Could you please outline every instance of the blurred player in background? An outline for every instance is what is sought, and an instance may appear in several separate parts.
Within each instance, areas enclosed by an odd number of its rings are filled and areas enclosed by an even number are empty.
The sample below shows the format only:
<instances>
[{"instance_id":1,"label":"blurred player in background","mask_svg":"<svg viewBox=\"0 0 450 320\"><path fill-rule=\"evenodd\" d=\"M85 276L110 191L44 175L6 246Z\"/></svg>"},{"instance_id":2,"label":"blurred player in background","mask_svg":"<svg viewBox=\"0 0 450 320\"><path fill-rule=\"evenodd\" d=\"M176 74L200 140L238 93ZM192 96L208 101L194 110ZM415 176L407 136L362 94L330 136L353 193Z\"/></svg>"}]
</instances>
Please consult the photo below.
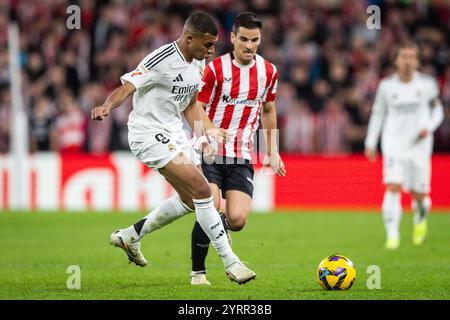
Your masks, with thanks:
<instances>
[{"instance_id":1,"label":"blurred player in background","mask_svg":"<svg viewBox=\"0 0 450 320\"><path fill-rule=\"evenodd\" d=\"M372 110L365 142L365 154L370 161L375 161L378 139L382 131L381 148L383 156L383 181L386 186L382 208L383 218L387 234L386 249L396 249L399 245L399 230L402 212L401 199L401 190L409 191L413 197L414 220L413 243L419 245L423 243L427 232L427 216L431 207L431 200L429 196L431 172L431 156L433 148L433 133L439 126L443 119L443 108L439 98L439 89L436 81L431 77L417 71L419 64L419 49L414 43L403 43L397 50L395 57L396 73L382 80L379 85Z\"/></svg>"},{"instance_id":2,"label":"blurred player in background","mask_svg":"<svg viewBox=\"0 0 450 320\"><path fill-rule=\"evenodd\" d=\"M216 209L220 210L222 196L226 201L226 213L221 213L222 221L229 237L229 231L239 231L244 227L248 219L253 191L253 177L254 173L251 154L253 149L253 136L259 124L260 114L263 129L265 129L266 153L263 163L266 168L270 166L277 175L284 176L286 171L277 149L276 138L277 123L275 101L278 74L275 66L256 53L261 40L262 23L252 12L242 12L236 16L231 35L232 51L215 59L207 65L203 77L203 86L199 92L197 105L206 109L205 126L208 130L208 118L218 127L227 130L227 143L215 144L216 154L214 163L202 163L202 169L211 186ZM206 275L205 261L210 240L197 221L192 232L192 262L191 285L209 285Z\"/></svg>"},{"instance_id":3,"label":"blurred player in background","mask_svg":"<svg viewBox=\"0 0 450 320\"><path fill-rule=\"evenodd\" d=\"M227 240L220 216L215 208L210 186L199 168L200 161L182 129L182 112L191 126L196 121L201 121L201 113L197 111L196 98L201 82L202 62L213 53L218 38L216 25L212 17L204 13L195 13L186 20L181 37L174 42L165 45L146 56L134 71L129 72L121 77L123 85L112 92L103 105L94 108L91 113L92 120L101 120L110 114L111 110L121 105L133 93L133 110L130 114L128 124L130 148L134 155L148 166L160 172L178 193L166 200L144 218L128 228L115 231L111 236L111 244L121 248L125 251L130 261L143 267L148 264L140 250L140 238L195 210L198 223L205 232L222 259L227 276L233 281L244 283L256 277L255 273L246 267L233 252ZM207 153L212 150L208 144L202 143L203 151Z\"/></svg>"}]
</instances>

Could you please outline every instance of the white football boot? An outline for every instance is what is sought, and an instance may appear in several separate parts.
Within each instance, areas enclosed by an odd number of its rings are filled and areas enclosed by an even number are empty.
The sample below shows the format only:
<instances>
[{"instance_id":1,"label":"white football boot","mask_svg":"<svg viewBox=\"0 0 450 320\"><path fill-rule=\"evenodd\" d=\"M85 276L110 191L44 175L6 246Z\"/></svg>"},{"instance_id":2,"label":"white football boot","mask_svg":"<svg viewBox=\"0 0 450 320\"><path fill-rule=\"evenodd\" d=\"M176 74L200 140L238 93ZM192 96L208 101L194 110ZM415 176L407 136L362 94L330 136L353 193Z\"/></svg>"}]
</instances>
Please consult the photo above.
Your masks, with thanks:
<instances>
[{"instance_id":1,"label":"white football boot","mask_svg":"<svg viewBox=\"0 0 450 320\"><path fill-rule=\"evenodd\" d=\"M211 285L211 283L207 280L206 275L204 272L199 272L191 271L190 278L190 284L193 285Z\"/></svg>"},{"instance_id":2,"label":"white football boot","mask_svg":"<svg viewBox=\"0 0 450 320\"><path fill-rule=\"evenodd\" d=\"M143 255L140 250L140 241L127 234L123 229L115 231L111 234L110 240L110 244L123 249L127 255L130 262L132 262L141 267L145 267L148 263Z\"/></svg>"},{"instance_id":3,"label":"white football boot","mask_svg":"<svg viewBox=\"0 0 450 320\"><path fill-rule=\"evenodd\" d=\"M241 285L253 279L255 279L256 275L255 272L254 272L244 265L241 261L238 261L233 263L224 271L230 280L238 283Z\"/></svg>"}]
</instances>

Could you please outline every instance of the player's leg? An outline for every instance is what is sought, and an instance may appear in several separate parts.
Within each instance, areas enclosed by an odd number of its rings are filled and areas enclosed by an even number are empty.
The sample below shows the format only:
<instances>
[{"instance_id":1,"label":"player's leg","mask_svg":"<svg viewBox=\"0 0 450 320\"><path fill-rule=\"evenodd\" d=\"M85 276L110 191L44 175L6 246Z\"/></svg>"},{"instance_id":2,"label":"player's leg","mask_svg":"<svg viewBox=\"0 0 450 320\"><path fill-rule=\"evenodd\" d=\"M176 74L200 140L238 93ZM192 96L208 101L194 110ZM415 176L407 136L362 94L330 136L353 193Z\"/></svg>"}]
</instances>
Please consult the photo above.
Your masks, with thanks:
<instances>
[{"instance_id":1,"label":"player's leg","mask_svg":"<svg viewBox=\"0 0 450 320\"><path fill-rule=\"evenodd\" d=\"M193 211L193 205L191 199L185 195L183 199L179 196L188 194L183 190L179 190L178 194L164 201L141 220L124 229L120 229L112 233L110 243L123 249L126 253L130 261L142 267L148 264L140 250L140 239L147 234L157 230L184 215ZM183 151L183 142L184 134L169 134L165 132L156 131L147 133L144 135L129 135L130 148L135 156L149 167L156 170L160 169L167 165L175 156ZM188 199L187 202L184 198Z\"/></svg>"},{"instance_id":2,"label":"player's leg","mask_svg":"<svg viewBox=\"0 0 450 320\"><path fill-rule=\"evenodd\" d=\"M397 249L400 242L400 225L402 213L401 198L401 193L404 175L403 175L405 163L396 158L390 157L384 157L383 162L383 174L384 176L383 181L386 186L385 192L382 205L382 215L386 233L386 243L385 245L387 249Z\"/></svg>"},{"instance_id":3,"label":"player's leg","mask_svg":"<svg viewBox=\"0 0 450 320\"><path fill-rule=\"evenodd\" d=\"M172 186L176 185L177 194L166 200L158 207L141 220L133 225L140 238L147 234L157 230L179 218L186 214L194 211L194 204L193 204L190 190L186 189L187 185L182 184L165 169L169 165L172 163L178 164L182 160L187 162L182 164L191 164L187 158L174 158L163 167L158 170Z\"/></svg>"},{"instance_id":4,"label":"player's leg","mask_svg":"<svg viewBox=\"0 0 450 320\"><path fill-rule=\"evenodd\" d=\"M413 226L413 235L412 240L415 245L419 245L424 242L427 232L427 218L431 208L431 198L429 197L430 187L431 164L429 159L423 159L423 161L415 161L413 168L413 180L411 188L412 202L412 207L414 211Z\"/></svg>"},{"instance_id":5,"label":"player's leg","mask_svg":"<svg viewBox=\"0 0 450 320\"><path fill-rule=\"evenodd\" d=\"M226 206L226 220L229 226L229 230L234 231L239 231L243 229L247 222L251 206L251 202L252 198L246 193L238 190L229 190L225 192Z\"/></svg>"},{"instance_id":6,"label":"player's leg","mask_svg":"<svg viewBox=\"0 0 450 320\"><path fill-rule=\"evenodd\" d=\"M229 235L229 231L239 231L243 229L247 221L250 210L251 202L251 197L247 194L243 192L235 190L230 190L226 192L226 209L225 213L220 213L225 229L229 238L229 242L231 245L231 236ZM208 253L209 239L198 224L196 222L192 234L192 261L191 284L195 285L198 284L210 284L206 277L206 268L205 264L207 253ZM217 194L220 198L220 191L216 184L211 184L213 192L213 194ZM220 207L220 203L219 201L216 208Z\"/></svg>"},{"instance_id":7,"label":"player's leg","mask_svg":"<svg viewBox=\"0 0 450 320\"><path fill-rule=\"evenodd\" d=\"M220 185L226 201L226 207L225 214L221 214L223 223L231 245L231 237L228 231L239 231L245 226L250 210L251 201L253 193L253 186L252 182L254 174L253 166L247 162L244 164L219 164L203 166L205 175L210 182L214 182L212 190L216 190L217 199L219 199L219 188L216 186ZM199 242L202 238L201 231L194 226L192 241L193 245L192 250L192 270L206 273L205 261L207 253L207 248L205 241L202 246L195 246L194 244ZM220 207L220 202L216 201L216 206Z\"/></svg>"},{"instance_id":8,"label":"player's leg","mask_svg":"<svg viewBox=\"0 0 450 320\"><path fill-rule=\"evenodd\" d=\"M223 262L228 276L231 280L240 283L244 283L256 277L255 273L243 265L232 250L225 235L225 231L219 214L214 206L214 199L212 195L211 189L205 177L197 167L182 154L179 154L160 171L160 172L177 191L180 187L191 197L195 208L197 220L204 231L208 236Z\"/></svg>"},{"instance_id":9,"label":"player's leg","mask_svg":"<svg viewBox=\"0 0 450 320\"><path fill-rule=\"evenodd\" d=\"M382 206L382 213L387 237L386 244L386 249L397 249L399 245L400 237L400 232L399 232L402 213L401 198L401 184L387 184Z\"/></svg>"},{"instance_id":10,"label":"player's leg","mask_svg":"<svg viewBox=\"0 0 450 320\"><path fill-rule=\"evenodd\" d=\"M412 240L415 245L419 245L423 243L427 234L427 218L431 208L431 200L428 194L412 191L412 207L414 212L413 225L413 235Z\"/></svg>"},{"instance_id":11,"label":"player's leg","mask_svg":"<svg viewBox=\"0 0 450 320\"><path fill-rule=\"evenodd\" d=\"M205 262L208 251L210 240L206 233L203 230L198 221L195 221L192 232L191 237L191 252L192 270L190 276L190 283L193 285L210 285L210 282L206 278L206 267ZM214 183L210 183L211 190L214 198L214 204L215 207L219 212L220 208L221 194L218 185ZM223 213L220 213L221 218L224 225L225 230L227 228Z\"/></svg>"},{"instance_id":12,"label":"player's leg","mask_svg":"<svg viewBox=\"0 0 450 320\"><path fill-rule=\"evenodd\" d=\"M223 183L222 192L224 193L226 202L226 220L230 231L238 231L242 230L246 223L249 215L254 188L253 186L254 170L252 165L247 161L244 163L231 166L227 166L226 179Z\"/></svg>"},{"instance_id":13,"label":"player's leg","mask_svg":"<svg viewBox=\"0 0 450 320\"><path fill-rule=\"evenodd\" d=\"M210 285L210 282L206 278L206 267L205 262L208 251L210 240L206 233L203 230L198 221L195 221L191 235L191 258L192 266L190 276L190 283L193 285ZM214 200L214 205L217 211L220 211L221 197L220 187L223 179L223 172L222 167L214 163L210 164L203 162L201 167L203 173L209 182ZM224 216L221 212L222 223L225 229L227 228L226 221L224 221Z\"/></svg>"},{"instance_id":14,"label":"player's leg","mask_svg":"<svg viewBox=\"0 0 450 320\"><path fill-rule=\"evenodd\" d=\"M140 266L146 266L147 262L140 250L140 241L145 235L153 232L161 228L186 214L193 212L193 208L192 200L187 195L188 193L180 187L177 194L163 201L161 204L142 219L127 228L115 231L111 236L111 243L125 250L130 260Z\"/></svg>"}]
</instances>

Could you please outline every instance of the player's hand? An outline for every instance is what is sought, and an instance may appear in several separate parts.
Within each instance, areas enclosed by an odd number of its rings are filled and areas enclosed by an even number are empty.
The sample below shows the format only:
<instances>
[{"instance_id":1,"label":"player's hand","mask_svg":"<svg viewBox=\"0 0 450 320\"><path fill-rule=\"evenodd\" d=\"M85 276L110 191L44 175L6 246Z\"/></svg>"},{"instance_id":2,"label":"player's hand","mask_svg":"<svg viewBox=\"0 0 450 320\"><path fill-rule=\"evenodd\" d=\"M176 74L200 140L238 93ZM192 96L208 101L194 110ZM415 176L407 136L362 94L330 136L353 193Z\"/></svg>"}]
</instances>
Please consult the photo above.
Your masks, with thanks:
<instances>
[{"instance_id":1,"label":"player's hand","mask_svg":"<svg viewBox=\"0 0 450 320\"><path fill-rule=\"evenodd\" d=\"M209 144L207 143L203 143L202 146L202 152L203 160L204 160L206 164L211 164L214 162L215 152L214 148Z\"/></svg>"},{"instance_id":2,"label":"player's hand","mask_svg":"<svg viewBox=\"0 0 450 320\"><path fill-rule=\"evenodd\" d=\"M210 137L211 137L216 141L219 143L226 143L228 140L227 134L227 130L222 128L211 128L206 130L206 134Z\"/></svg>"},{"instance_id":3,"label":"player's hand","mask_svg":"<svg viewBox=\"0 0 450 320\"><path fill-rule=\"evenodd\" d=\"M278 152L275 153L271 155L266 154L263 161L263 167L271 167L274 173L279 176L284 176L286 175L286 171L285 166Z\"/></svg>"},{"instance_id":4,"label":"player's hand","mask_svg":"<svg viewBox=\"0 0 450 320\"><path fill-rule=\"evenodd\" d=\"M367 159L371 162L375 162L377 155L377 151L373 149L366 148L364 153Z\"/></svg>"},{"instance_id":5,"label":"player's hand","mask_svg":"<svg viewBox=\"0 0 450 320\"><path fill-rule=\"evenodd\" d=\"M91 112L91 119L93 120L97 120L101 121L102 120L108 116L110 112L110 110L109 108L102 105L94 108Z\"/></svg>"},{"instance_id":6,"label":"player's hand","mask_svg":"<svg viewBox=\"0 0 450 320\"><path fill-rule=\"evenodd\" d=\"M423 139L428 136L429 132L429 130L427 129L422 129L419 133L418 139L419 141Z\"/></svg>"}]
</instances>

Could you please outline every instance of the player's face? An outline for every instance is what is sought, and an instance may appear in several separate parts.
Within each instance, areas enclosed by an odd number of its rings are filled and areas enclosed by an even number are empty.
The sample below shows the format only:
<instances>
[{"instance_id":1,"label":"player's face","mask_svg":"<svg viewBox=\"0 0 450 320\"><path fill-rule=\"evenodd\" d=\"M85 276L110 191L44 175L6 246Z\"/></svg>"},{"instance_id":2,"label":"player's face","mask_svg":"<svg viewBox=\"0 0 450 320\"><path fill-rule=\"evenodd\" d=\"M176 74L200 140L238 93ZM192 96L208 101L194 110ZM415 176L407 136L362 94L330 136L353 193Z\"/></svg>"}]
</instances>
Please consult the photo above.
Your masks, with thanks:
<instances>
[{"instance_id":1,"label":"player's face","mask_svg":"<svg viewBox=\"0 0 450 320\"><path fill-rule=\"evenodd\" d=\"M213 36L208 33L203 35L192 36L191 40L189 44L190 48L190 52L193 57L198 60L209 59L212 54L213 54L215 50L215 46L218 40L218 36Z\"/></svg>"},{"instance_id":2,"label":"player's face","mask_svg":"<svg viewBox=\"0 0 450 320\"><path fill-rule=\"evenodd\" d=\"M399 73L411 73L417 69L419 63L417 54L417 50L413 48L400 48L395 63Z\"/></svg>"},{"instance_id":3,"label":"player's face","mask_svg":"<svg viewBox=\"0 0 450 320\"><path fill-rule=\"evenodd\" d=\"M240 62L244 64L250 63L254 58L261 40L261 32L259 28L251 29L239 27L237 33L231 32L231 41L233 45L235 58Z\"/></svg>"}]
</instances>

